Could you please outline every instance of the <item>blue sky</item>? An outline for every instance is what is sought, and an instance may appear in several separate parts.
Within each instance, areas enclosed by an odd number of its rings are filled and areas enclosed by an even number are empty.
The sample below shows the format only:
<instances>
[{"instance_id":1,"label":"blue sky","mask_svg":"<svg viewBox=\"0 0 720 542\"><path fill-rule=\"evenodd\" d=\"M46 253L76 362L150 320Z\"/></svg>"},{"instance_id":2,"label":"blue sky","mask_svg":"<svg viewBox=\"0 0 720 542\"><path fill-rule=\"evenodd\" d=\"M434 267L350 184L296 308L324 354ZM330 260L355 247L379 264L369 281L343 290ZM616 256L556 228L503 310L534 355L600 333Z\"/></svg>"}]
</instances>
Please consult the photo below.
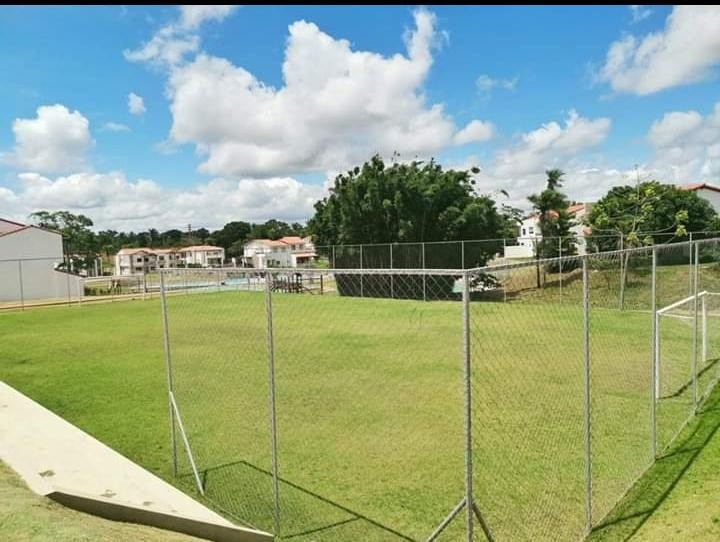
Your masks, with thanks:
<instances>
[{"instance_id":1,"label":"blue sky","mask_svg":"<svg viewBox=\"0 0 720 542\"><path fill-rule=\"evenodd\" d=\"M308 218L314 201L325 193L327 179L377 152L386 157L399 150L402 159L435 157L449 167L481 166L480 191L509 190L511 203L519 205L542 184L544 168L560 167L568 172L566 188L572 199L595 199L614 184L625 183L637 163L641 174L672 182L720 181L720 85L715 73L720 59L720 11L717 7L623 6L591 7L278 7L3 7L0 15L0 214L22 219L35 209L68 208L91 216L99 226L137 229L173 227L190 221L213 228L231 219ZM142 107L132 113L127 105L130 92L142 98Z\"/></svg>"}]
</instances>

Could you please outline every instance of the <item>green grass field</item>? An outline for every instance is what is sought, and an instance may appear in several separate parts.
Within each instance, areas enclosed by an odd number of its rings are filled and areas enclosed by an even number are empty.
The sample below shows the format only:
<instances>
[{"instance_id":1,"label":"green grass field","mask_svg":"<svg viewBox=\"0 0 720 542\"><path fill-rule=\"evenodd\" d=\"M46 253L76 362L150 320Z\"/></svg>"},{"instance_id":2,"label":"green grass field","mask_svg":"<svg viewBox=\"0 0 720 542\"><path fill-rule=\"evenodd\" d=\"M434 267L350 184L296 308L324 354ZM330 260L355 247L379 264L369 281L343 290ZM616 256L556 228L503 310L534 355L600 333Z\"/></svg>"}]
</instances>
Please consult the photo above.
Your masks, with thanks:
<instances>
[{"instance_id":1,"label":"green grass field","mask_svg":"<svg viewBox=\"0 0 720 542\"><path fill-rule=\"evenodd\" d=\"M290 540L423 540L464 495L464 464L461 305L452 301L427 302L311 295L278 294L273 297L282 536ZM581 307L568 296L561 299L549 289L541 295L516 295L507 303L473 302L471 309L474 481L478 504L498 540L578 539L584 535L583 328ZM51 309L0 314L0 378L156 473L192 492L193 480L179 440L180 478L171 475L164 360L159 300ZM272 529L272 504L265 304L263 293L242 291L170 296L168 302L175 393L211 505L234 518L264 529ZM593 515L597 524L626 490L650 463L650 313L642 309L618 311L609 291L592 303L590 348L592 393ZM675 393L658 404L658 440L661 449L691 413L689 370L692 335L684 321L667 329L662 343L669 351L667 368ZM459 517L440 540L456 540L464 522ZM701 384L705 386L718 373L710 361ZM720 322L711 318L710 329L717 336Z\"/></svg>"},{"instance_id":2,"label":"green grass field","mask_svg":"<svg viewBox=\"0 0 720 542\"><path fill-rule=\"evenodd\" d=\"M26 485L21 478L5 465L0 462L0 539L6 542L52 541L57 542L89 542L125 540L151 542L199 542L197 538L144 526L110 521L69 509L49 499L33 493Z\"/></svg>"}]
</instances>

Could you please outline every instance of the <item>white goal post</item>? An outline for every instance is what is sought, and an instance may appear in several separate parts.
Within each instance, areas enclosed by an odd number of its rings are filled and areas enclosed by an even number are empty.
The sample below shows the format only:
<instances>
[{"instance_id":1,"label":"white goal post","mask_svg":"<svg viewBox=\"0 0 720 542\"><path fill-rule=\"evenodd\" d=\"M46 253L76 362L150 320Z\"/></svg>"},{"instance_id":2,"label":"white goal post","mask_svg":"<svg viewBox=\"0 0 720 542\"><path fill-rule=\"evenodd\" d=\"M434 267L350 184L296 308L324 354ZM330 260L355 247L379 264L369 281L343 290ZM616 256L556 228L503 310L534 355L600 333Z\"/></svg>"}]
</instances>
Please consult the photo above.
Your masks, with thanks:
<instances>
[{"instance_id":1,"label":"white goal post","mask_svg":"<svg viewBox=\"0 0 720 542\"><path fill-rule=\"evenodd\" d=\"M662 396L661 388L662 380L663 355L661 350L662 342L661 324L662 318L671 318L686 321L689 325L689 333L693 333L695 329L695 321L697 317L697 326L699 354L697 362L703 365L708 359L708 322L707 299L711 296L718 296L720 293L703 291L697 293L697 316L695 312L695 295L689 296L657 310L654 315L655 321L655 353L654 357L655 391L655 399L659 400ZM693 366L695 351L689 354L693 357L688 360L688 366Z\"/></svg>"}]
</instances>

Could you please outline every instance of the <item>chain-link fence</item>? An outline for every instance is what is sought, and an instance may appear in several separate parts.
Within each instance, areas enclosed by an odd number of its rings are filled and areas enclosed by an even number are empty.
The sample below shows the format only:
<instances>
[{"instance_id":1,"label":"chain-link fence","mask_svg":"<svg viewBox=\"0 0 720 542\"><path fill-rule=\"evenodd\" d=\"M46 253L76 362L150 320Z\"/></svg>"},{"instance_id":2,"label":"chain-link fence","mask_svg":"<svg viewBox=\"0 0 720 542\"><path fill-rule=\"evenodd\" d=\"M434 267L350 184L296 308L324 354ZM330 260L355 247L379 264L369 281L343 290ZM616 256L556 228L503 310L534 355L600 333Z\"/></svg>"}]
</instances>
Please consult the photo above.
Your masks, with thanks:
<instances>
[{"instance_id":1,"label":"chain-link fence","mask_svg":"<svg viewBox=\"0 0 720 542\"><path fill-rule=\"evenodd\" d=\"M720 378L720 243L715 239L462 270L390 267L286 270L176 269L161 271L173 450L179 480L202 492L211 504L237 521L273 533L281 540L580 540L600 525L629 488L664 451ZM345 256L379 264L374 254L344 246ZM418 259L418 250L408 246L392 256L410 265Z\"/></svg>"},{"instance_id":2,"label":"chain-link fence","mask_svg":"<svg viewBox=\"0 0 720 542\"><path fill-rule=\"evenodd\" d=\"M706 231L682 233L662 231L658 232L640 232L630 235L623 235L616 233L596 233L590 234L572 232L565 237L543 237L539 235L474 240L340 245L318 245L314 247L316 258L305 266L319 268L388 269L471 269L483 266L500 266L539 258L572 256L627 249L639 245L667 244L715 238L720 232Z\"/></svg>"},{"instance_id":3,"label":"chain-link fence","mask_svg":"<svg viewBox=\"0 0 720 542\"><path fill-rule=\"evenodd\" d=\"M31 258L33 259L0 260L0 310L7 309L23 309L27 307L42 305L75 304L81 302L83 293L82 278L77 275L58 269L63 259L51 258Z\"/></svg>"}]
</instances>

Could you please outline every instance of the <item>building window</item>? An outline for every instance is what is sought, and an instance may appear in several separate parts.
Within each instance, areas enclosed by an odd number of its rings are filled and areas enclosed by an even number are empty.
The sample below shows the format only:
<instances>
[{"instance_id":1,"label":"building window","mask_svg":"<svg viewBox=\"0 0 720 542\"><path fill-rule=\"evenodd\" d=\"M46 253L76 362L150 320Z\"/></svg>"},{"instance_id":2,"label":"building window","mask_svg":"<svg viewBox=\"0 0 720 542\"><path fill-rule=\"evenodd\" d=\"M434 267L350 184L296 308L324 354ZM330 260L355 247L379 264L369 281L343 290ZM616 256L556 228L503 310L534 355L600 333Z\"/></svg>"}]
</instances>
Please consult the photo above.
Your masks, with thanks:
<instances>
[{"instance_id":1,"label":"building window","mask_svg":"<svg viewBox=\"0 0 720 542\"><path fill-rule=\"evenodd\" d=\"M526 234L526 228L523 227L522 230L522 236L525 236Z\"/></svg>"},{"instance_id":2,"label":"building window","mask_svg":"<svg viewBox=\"0 0 720 542\"><path fill-rule=\"evenodd\" d=\"M530 226L532 227L529 227L528 231L530 235L533 235L534 233L534 227Z\"/></svg>"}]
</instances>

